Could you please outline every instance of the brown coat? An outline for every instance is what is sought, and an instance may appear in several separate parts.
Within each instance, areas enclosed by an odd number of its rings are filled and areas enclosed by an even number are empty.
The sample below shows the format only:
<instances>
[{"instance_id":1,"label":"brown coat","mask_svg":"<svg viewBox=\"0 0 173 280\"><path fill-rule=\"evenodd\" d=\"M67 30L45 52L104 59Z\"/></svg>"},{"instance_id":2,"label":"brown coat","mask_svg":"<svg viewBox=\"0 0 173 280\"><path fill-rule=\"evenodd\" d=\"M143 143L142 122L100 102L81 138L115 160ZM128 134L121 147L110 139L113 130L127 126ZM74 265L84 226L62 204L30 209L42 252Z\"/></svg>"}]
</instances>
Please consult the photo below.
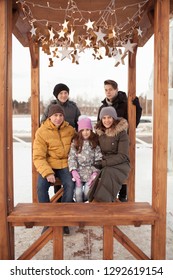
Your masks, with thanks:
<instances>
[{"instance_id":1,"label":"brown coat","mask_svg":"<svg viewBox=\"0 0 173 280\"><path fill-rule=\"evenodd\" d=\"M129 138L127 132L128 124L126 120L122 118L116 126L115 128L108 128L105 132L100 129L97 129L96 132L99 136L99 141L101 149L103 155L102 162L102 168L99 174L93 183L92 188L89 195L89 201L92 201L94 199L98 201L113 202L116 198L117 195L120 190L123 183L127 178L130 170L129 151Z\"/></svg>"}]
</instances>

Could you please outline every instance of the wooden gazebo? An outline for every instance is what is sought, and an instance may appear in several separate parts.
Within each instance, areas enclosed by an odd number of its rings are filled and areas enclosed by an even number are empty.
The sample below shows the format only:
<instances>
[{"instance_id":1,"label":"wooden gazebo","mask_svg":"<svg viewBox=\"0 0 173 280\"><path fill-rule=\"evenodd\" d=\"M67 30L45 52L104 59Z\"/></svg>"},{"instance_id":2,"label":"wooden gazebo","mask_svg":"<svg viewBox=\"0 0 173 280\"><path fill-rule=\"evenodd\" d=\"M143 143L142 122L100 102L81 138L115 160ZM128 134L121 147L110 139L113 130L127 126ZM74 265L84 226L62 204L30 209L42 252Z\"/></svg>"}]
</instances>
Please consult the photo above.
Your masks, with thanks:
<instances>
[{"instance_id":1,"label":"wooden gazebo","mask_svg":"<svg viewBox=\"0 0 173 280\"><path fill-rule=\"evenodd\" d=\"M27 213L28 205L22 204L26 216L21 218L19 208L14 207L13 194L13 146L12 123L12 35L13 33L23 46L30 48L31 62L31 99L32 141L39 125L40 115L39 80L39 49L50 55L50 47L54 47L54 55L50 60L51 67L57 51L62 48L62 56L72 55L73 63L78 63L77 54L80 48L92 47L97 58L99 47L105 47L107 56L117 55L117 65L128 55L128 111L130 128L129 133L131 142L130 147L131 171L128 183L129 189L129 203L119 205L119 220L113 211L116 206L105 205L97 207L102 214L102 220L97 221L97 210L95 205L81 205L81 214L87 206L88 217L81 216L72 221L70 217L66 223L78 224L79 223L97 225L103 225L105 230L104 241L104 259L112 259L112 239L105 238L109 235L121 240L125 237L118 231L117 225L132 225L139 226L143 224L148 224L152 226L151 245L151 256L147 257L130 243L125 247L130 247L136 257L140 259L166 259L166 223L167 179L168 111L168 69L169 35L169 20L173 11L173 0L132 0L117 1L104 0L90 1L78 0L74 1L54 0L44 1L0 0L0 48L1 52L0 61L0 124L1 129L0 146L1 161L0 176L0 260L14 259L14 226L21 225L30 227L34 225L45 225L45 221L39 219L39 210L37 214L38 218L33 218L32 211ZM143 47L154 33L154 87L153 110L153 150L152 173L152 206L145 203L139 204L135 200L135 110L130 101L136 96L136 59L137 47ZM62 255L62 231L63 221L56 220L49 226L53 226L54 250L54 258L60 259ZM37 174L33 166L32 178L33 186L33 204L35 208L38 204L35 189ZM62 205L53 204L52 215L56 207L61 207L62 216L65 210ZM95 207L92 213L96 213L94 217L89 216L89 207ZM125 48L124 54L119 50L120 46ZM104 215L105 209L109 209L108 216ZM113 216L115 220L115 224L110 223ZM70 214L70 207L79 207L75 205L67 207ZM42 211L46 212L47 208L42 207ZM60 241L56 240L55 235L59 237ZM110 210L111 220L109 216ZM75 209L73 215L75 216Z\"/></svg>"}]
</instances>

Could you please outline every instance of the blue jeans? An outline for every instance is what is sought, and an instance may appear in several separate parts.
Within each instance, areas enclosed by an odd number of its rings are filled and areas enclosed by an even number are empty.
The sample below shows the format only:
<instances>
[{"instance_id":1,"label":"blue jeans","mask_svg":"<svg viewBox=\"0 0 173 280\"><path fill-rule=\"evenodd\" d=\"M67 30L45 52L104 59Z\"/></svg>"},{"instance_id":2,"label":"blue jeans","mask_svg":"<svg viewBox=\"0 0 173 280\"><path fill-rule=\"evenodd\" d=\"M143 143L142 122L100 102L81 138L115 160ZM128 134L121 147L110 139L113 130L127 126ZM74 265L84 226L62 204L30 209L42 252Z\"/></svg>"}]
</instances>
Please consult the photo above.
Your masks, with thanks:
<instances>
[{"instance_id":1,"label":"blue jeans","mask_svg":"<svg viewBox=\"0 0 173 280\"><path fill-rule=\"evenodd\" d=\"M52 170L55 172L55 177L57 177L61 180L63 187L63 195L61 201L62 202L73 202L74 188L74 183L72 180L72 178L71 173L70 173L68 168L63 168L65 169L56 169ZM42 203L50 202L49 193L49 188L51 185L51 183L47 181L47 179L42 177L39 173L37 187L38 200L41 204Z\"/></svg>"}]
</instances>

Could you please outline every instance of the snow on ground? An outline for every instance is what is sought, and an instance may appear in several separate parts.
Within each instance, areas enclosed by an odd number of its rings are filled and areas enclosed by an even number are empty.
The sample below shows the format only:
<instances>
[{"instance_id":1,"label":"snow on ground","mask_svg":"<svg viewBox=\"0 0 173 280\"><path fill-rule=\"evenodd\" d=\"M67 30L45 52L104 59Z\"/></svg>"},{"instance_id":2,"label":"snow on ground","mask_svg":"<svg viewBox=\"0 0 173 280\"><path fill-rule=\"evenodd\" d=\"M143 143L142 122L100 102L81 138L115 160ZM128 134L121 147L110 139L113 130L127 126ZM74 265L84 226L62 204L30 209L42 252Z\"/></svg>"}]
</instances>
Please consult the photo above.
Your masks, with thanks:
<instances>
[{"instance_id":1,"label":"snow on ground","mask_svg":"<svg viewBox=\"0 0 173 280\"><path fill-rule=\"evenodd\" d=\"M15 116L13 119L13 131L14 139L13 146L14 148L13 153L14 185L14 204L22 202L32 202L32 159L31 142L28 142L31 132L31 121L30 116ZM65 260L96 259L102 259L102 230L98 227L86 227L82 228L74 227L70 227L70 236L64 237L65 255ZM146 143L143 141L138 142L136 149L136 191L135 200L138 201L151 202L152 198L152 143ZM173 178L173 174L168 174L167 194L167 229L166 252L166 260L173 260L172 242L173 244L173 190L172 186ZM15 244L16 258L18 258L23 252L40 234L42 228L38 227L35 227L31 229L26 229L22 227L15 227ZM147 255L150 255L149 248L150 248L149 241L151 237L150 226L144 226L139 228L131 227L124 227L125 232L144 252L145 250ZM133 259L129 252L122 247L118 242L114 240L115 246L114 259ZM40 251L37 254L33 259L46 260L52 259L52 242L49 243ZM148 133L143 128L141 133ZM51 188L51 195L53 192L53 188ZM27 143L24 137L27 137ZM141 235L143 240L141 243Z\"/></svg>"},{"instance_id":2,"label":"snow on ground","mask_svg":"<svg viewBox=\"0 0 173 280\"><path fill-rule=\"evenodd\" d=\"M74 227L70 227L70 236L64 237L64 245L65 251L64 256L65 260L73 260L102 259L102 229L99 227L86 227L82 228ZM14 142L14 199L15 205L20 202L32 202L32 192L31 151L31 143L20 143ZM136 149L136 201L146 201L151 202L152 192L151 184L152 182L151 175L152 149L140 146L140 147ZM128 227L122 227L123 232L138 246L150 257L150 246L151 230L149 226L145 226L138 228L126 226ZM26 229L22 227L15 227L15 244L16 260L30 244L39 236L42 229L41 227L35 227L32 229ZM173 235L173 189L171 185L173 180L173 176L168 176L168 188L167 223L167 227L166 232L167 236L166 241L166 260L173 260L173 249L172 251ZM115 246L114 255L114 259L119 260L135 259L134 257L117 242L114 240ZM33 259L46 260L52 259L52 241L33 257ZM51 191L53 194L53 187Z\"/></svg>"},{"instance_id":3,"label":"snow on ground","mask_svg":"<svg viewBox=\"0 0 173 280\"><path fill-rule=\"evenodd\" d=\"M32 202L32 162L31 143L25 143L13 142L14 149L13 153L14 169L14 193L15 197L14 198L15 204L19 202ZM141 146L136 148L136 201L147 201L151 203L152 195L152 149ZM171 186L173 180L173 176L168 174L167 199L167 211L172 212L173 214L173 189Z\"/></svg>"},{"instance_id":4,"label":"snow on ground","mask_svg":"<svg viewBox=\"0 0 173 280\"><path fill-rule=\"evenodd\" d=\"M20 137L23 136L30 136L31 130L31 119L29 115L22 116L18 115L13 117L13 134L19 142L14 142L14 175L15 197L15 204L19 202L32 202L32 169L32 158L31 143L23 141ZM136 201L147 201L151 203L152 195L152 144L144 143L146 142L142 141L136 147ZM173 189L171 186L173 179L173 174L168 174L167 199L168 197L167 206L167 211L173 213ZM143 129L143 134L147 134L149 132Z\"/></svg>"}]
</instances>

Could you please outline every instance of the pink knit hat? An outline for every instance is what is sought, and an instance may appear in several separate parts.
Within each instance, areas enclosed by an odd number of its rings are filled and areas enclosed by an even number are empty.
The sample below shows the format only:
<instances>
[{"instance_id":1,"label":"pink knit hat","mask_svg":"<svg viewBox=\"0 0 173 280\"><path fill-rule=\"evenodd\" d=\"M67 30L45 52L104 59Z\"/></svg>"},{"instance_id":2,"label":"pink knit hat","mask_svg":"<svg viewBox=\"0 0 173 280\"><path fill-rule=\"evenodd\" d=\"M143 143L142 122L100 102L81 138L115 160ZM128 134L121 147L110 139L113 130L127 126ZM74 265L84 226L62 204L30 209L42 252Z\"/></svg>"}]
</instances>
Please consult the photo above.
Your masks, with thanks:
<instances>
[{"instance_id":1,"label":"pink knit hat","mask_svg":"<svg viewBox=\"0 0 173 280\"><path fill-rule=\"evenodd\" d=\"M78 132L84 129L88 129L92 130L92 128L91 119L85 116L80 116L78 122Z\"/></svg>"}]
</instances>

